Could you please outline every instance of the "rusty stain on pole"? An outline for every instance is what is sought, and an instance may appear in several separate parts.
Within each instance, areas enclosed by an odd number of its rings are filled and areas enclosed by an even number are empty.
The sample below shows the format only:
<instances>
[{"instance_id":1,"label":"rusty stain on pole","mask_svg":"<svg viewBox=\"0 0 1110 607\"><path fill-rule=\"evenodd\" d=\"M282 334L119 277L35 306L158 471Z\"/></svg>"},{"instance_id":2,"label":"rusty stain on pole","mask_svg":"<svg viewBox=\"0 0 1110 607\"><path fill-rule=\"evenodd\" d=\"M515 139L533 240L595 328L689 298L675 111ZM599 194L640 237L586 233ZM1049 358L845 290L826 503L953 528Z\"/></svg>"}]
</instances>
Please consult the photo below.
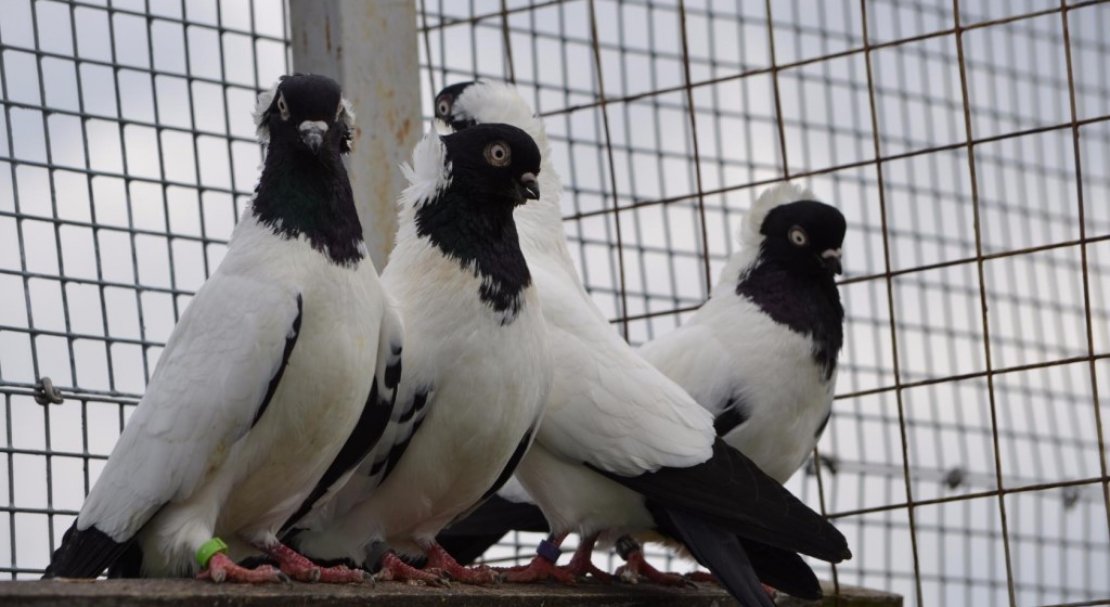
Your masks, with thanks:
<instances>
[{"instance_id":1,"label":"rusty stain on pole","mask_svg":"<svg viewBox=\"0 0 1110 607\"><path fill-rule=\"evenodd\" d=\"M357 115L357 131L349 168L365 239L376 267L382 269L392 248L396 227L395 201L405 182L398 165L408 160L413 147L422 133L415 0L290 0L290 19L294 70L328 75L340 82Z\"/></svg>"}]
</instances>

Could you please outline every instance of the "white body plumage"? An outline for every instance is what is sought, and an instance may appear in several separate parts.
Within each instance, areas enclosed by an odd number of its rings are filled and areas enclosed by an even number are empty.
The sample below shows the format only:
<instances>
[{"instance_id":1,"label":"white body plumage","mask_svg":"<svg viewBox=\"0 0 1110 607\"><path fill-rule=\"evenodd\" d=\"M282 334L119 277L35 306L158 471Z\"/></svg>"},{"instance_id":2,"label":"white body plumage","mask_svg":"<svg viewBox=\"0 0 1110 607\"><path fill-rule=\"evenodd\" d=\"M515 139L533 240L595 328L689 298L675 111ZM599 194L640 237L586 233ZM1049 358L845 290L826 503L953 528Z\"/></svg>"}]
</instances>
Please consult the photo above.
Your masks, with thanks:
<instances>
[{"instance_id":1,"label":"white body plumage","mask_svg":"<svg viewBox=\"0 0 1110 607\"><path fill-rule=\"evenodd\" d=\"M511 320L477 296L484 279L475 267L464 267L415 230L414 209L450 183L449 167L444 166L442 143L431 134L415 149L413 169L407 171L411 184L402 196L397 245L381 278L401 309L406 328L404 374L399 388L398 407L407 407L422 393L428 403L419 411L395 421L375 451L338 496L332 513L307 522L308 529L297 537L299 548L318 558L347 558L363 563L369 543L384 541L399 552L418 555L451 520L467 512L491 488L524 438L539 424L550 381L551 362L536 289L527 286L520 294L520 309ZM375 463L384 460L389 443L396 445L411 436L411 441L391 472L381 481L382 472L371 473Z\"/></svg>"},{"instance_id":2,"label":"white body plumage","mask_svg":"<svg viewBox=\"0 0 1110 607\"><path fill-rule=\"evenodd\" d=\"M521 128L535 139L543 155L540 183L541 200L518 209L515 214L523 249L542 305L555 367L544 421L534 444L517 469L516 479L537 502L555 533L574 530L587 535L605 528L638 528L652 524L640 495L587 468L584 463L630 477L666 466L688 467L710 458L714 435L711 416L675 384L641 358L614 330L583 288L566 246L560 213L561 184L552 163L544 126L510 86L485 82L465 90L468 114L480 123L505 123Z\"/></svg>"},{"instance_id":3,"label":"white body plumage","mask_svg":"<svg viewBox=\"0 0 1110 607\"><path fill-rule=\"evenodd\" d=\"M77 527L95 525L118 542L138 532L145 576L178 575L195 571L194 551L215 535L230 543L233 557L252 551L244 542L270 543L281 524L298 508L335 456L367 401L378 350L379 326L386 304L372 263L365 259L354 266L333 264L304 238L284 238L259 224L248 209L234 232L225 259L191 302L171 336L141 404L130 419L102 475L82 509ZM264 413L251 426L272 377L276 373L299 311L300 323L288 362ZM141 521L155 509L157 513L143 526Z\"/></svg>"},{"instance_id":4,"label":"white body plumage","mask_svg":"<svg viewBox=\"0 0 1110 607\"><path fill-rule=\"evenodd\" d=\"M754 302L735 291L738 281L758 263L759 249L763 239L758 227L770 209L789 202L814 199L812 192L785 182L764 192L745 218L740 240L741 248L730 258L709 300L680 327L640 347L643 357L680 385L716 418L731 398L744 403L745 421L721 437L730 445L744 453L771 477L784 484L811 454L831 410L836 378L835 372L826 377L825 368L814 359L813 339L776 322Z\"/></svg>"}]
</instances>

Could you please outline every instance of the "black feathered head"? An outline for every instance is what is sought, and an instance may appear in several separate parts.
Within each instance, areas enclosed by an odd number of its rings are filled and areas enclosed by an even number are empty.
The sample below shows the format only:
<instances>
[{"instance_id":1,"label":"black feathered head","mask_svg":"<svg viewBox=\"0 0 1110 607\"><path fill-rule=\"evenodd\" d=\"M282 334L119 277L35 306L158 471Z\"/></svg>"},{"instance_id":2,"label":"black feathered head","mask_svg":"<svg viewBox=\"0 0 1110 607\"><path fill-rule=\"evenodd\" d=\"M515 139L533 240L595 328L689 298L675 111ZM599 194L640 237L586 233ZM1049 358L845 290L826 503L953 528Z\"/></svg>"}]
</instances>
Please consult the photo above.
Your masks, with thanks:
<instances>
[{"instance_id":1,"label":"black feathered head","mask_svg":"<svg viewBox=\"0 0 1110 607\"><path fill-rule=\"evenodd\" d=\"M764 238L760 252L764 258L776 260L788 268L801 272L838 274L842 273L841 260L842 249L846 228L846 220L839 210L827 204L812 200L799 200L781 204L768 210L759 227L759 232Z\"/></svg>"},{"instance_id":2,"label":"black feathered head","mask_svg":"<svg viewBox=\"0 0 1110 607\"><path fill-rule=\"evenodd\" d=\"M445 152L445 159L450 175L449 191L480 200L501 201L514 206L522 204L528 199L538 199L540 194L536 177L540 171L541 154L534 140L521 129L506 124L481 124L441 137Z\"/></svg>"},{"instance_id":3,"label":"black feathered head","mask_svg":"<svg viewBox=\"0 0 1110 607\"><path fill-rule=\"evenodd\" d=\"M342 97L340 85L326 76L307 74L295 74L288 76L282 76L274 87L259 96L255 112L255 119L259 141L271 145L278 143L295 146L306 152L318 155L333 150L341 154L351 152L355 115L348 102Z\"/></svg>"},{"instance_id":4,"label":"black feathered head","mask_svg":"<svg viewBox=\"0 0 1110 607\"><path fill-rule=\"evenodd\" d=\"M436 118L451 126L455 130L462 130L477 123L476 118L465 111L456 112L456 104L464 91L476 83L471 81L452 84L446 87L437 94L434 101L434 114Z\"/></svg>"}]
</instances>

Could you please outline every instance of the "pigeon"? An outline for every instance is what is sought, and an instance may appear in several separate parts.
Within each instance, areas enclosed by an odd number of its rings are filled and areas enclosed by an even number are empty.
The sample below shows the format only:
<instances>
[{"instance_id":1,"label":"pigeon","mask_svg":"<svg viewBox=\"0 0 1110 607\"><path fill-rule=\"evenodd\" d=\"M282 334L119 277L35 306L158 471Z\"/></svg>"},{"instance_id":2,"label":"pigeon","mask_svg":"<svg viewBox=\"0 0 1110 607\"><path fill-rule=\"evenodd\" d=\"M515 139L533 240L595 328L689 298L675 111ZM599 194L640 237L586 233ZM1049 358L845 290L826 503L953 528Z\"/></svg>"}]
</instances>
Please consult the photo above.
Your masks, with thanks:
<instances>
[{"instance_id":1,"label":"pigeon","mask_svg":"<svg viewBox=\"0 0 1110 607\"><path fill-rule=\"evenodd\" d=\"M541 509L551 531L528 566L506 572L505 580L525 582L553 578L567 583L584 574L606 577L589 559L600 534L652 530L682 543L742 604L771 606L759 577L776 582L788 572L816 585L816 579L797 551L835 563L851 556L844 536L736 450L716 437L713 416L676 384L638 355L613 329L581 285L565 243L558 199L561 188L552 166L544 126L511 86L490 82L454 84L436 95L436 114L446 128L468 130L493 121L523 127L538 143L543 153L540 202L516 211L522 248L541 300L554 362L554 376L545 414L533 444L516 469L515 478ZM566 569L556 567L561 543L570 532L578 532L583 539ZM748 554L759 555L761 563L750 562Z\"/></svg>"},{"instance_id":2,"label":"pigeon","mask_svg":"<svg viewBox=\"0 0 1110 607\"><path fill-rule=\"evenodd\" d=\"M109 567L113 575L163 577L195 574L215 582L275 582L292 578L303 581L360 582L363 572L318 566L277 540L278 528L304 503L329 492L328 472L339 484L359 461L349 457L346 467L337 465L341 449L351 444L368 453L384 431L391 407L385 380L395 383L400 370L401 328L368 255L342 155L350 149L354 116L337 83L327 77L300 74L284 77L260 98L254 114L260 139L266 146L264 165L253 199L234 230L225 258L191 301L171 335L143 397L123 431L105 467L54 555L44 577L96 577ZM279 565L246 569L234 560L260 551Z\"/></svg>"},{"instance_id":3,"label":"pigeon","mask_svg":"<svg viewBox=\"0 0 1110 607\"><path fill-rule=\"evenodd\" d=\"M681 327L639 347L641 356L681 386L714 416L715 432L729 445L741 451L777 482L785 483L803 464L816 445L829 420L835 387L837 359L842 345L844 314L835 280L841 272L842 245L846 229L845 217L834 207L818 201L810 191L786 181L763 192L746 216L740 237L741 247L730 258L708 300ZM668 581L668 577L649 566L632 537L623 537L616 543L629 563L619 572L628 578L641 573L653 581Z\"/></svg>"},{"instance_id":4,"label":"pigeon","mask_svg":"<svg viewBox=\"0 0 1110 607\"><path fill-rule=\"evenodd\" d=\"M844 216L833 207L817 201L812 192L789 182L764 190L747 215L740 236L741 247L729 260L709 300L681 327L640 347L639 354L677 383L714 415L715 431L731 446L739 449L775 480L785 484L811 453L829 420L834 392L837 359L843 340L843 310L833 276L841 272L841 249L846 227ZM525 492L503 491L442 536L441 543L461 562L475 559L510 530L547 532L546 523ZM641 575L656 583L685 584L679 576L658 572L646 562L634 538L625 535L615 543L629 563L617 572L632 582Z\"/></svg>"},{"instance_id":5,"label":"pigeon","mask_svg":"<svg viewBox=\"0 0 1110 607\"><path fill-rule=\"evenodd\" d=\"M487 124L441 137L433 130L417 145L406 173L410 184L401 196L397 244L382 275L383 283L398 302L405 327L405 371L400 385L395 417L383 440L338 493L333 504L295 524L290 542L306 554L321 560L349 560L366 568L380 567L377 579L436 583L442 575L464 583L491 583L499 578L494 570L463 568L434 542L437 534L453 520L464 515L505 483L530 445L543 416L552 366L538 298L520 247L513 210L539 196L540 150L526 132L512 126ZM404 559L427 557L427 569L412 568ZM377 563L370 561L384 542L389 548Z\"/></svg>"}]
</instances>

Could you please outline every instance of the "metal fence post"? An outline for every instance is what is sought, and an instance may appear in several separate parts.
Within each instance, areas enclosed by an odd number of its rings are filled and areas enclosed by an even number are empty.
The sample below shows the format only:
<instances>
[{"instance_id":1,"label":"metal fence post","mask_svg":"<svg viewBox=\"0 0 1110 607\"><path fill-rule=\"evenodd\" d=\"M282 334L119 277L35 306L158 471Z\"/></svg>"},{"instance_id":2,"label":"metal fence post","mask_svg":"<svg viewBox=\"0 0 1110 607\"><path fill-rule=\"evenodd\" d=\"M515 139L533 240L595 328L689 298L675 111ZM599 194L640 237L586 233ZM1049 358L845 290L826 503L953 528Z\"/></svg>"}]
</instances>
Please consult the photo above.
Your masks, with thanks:
<instances>
[{"instance_id":1,"label":"metal fence post","mask_svg":"<svg viewBox=\"0 0 1110 607\"><path fill-rule=\"evenodd\" d=\"M290 0L290 20L294 70L328 75L340 82L357 115L357 132L349 168L365 239L376 267L382 270L391 250L396 229L395 199L405 184L398 165L406 160L422 131L415 1L409 0Z\"/></svg>"}]
</instances>

